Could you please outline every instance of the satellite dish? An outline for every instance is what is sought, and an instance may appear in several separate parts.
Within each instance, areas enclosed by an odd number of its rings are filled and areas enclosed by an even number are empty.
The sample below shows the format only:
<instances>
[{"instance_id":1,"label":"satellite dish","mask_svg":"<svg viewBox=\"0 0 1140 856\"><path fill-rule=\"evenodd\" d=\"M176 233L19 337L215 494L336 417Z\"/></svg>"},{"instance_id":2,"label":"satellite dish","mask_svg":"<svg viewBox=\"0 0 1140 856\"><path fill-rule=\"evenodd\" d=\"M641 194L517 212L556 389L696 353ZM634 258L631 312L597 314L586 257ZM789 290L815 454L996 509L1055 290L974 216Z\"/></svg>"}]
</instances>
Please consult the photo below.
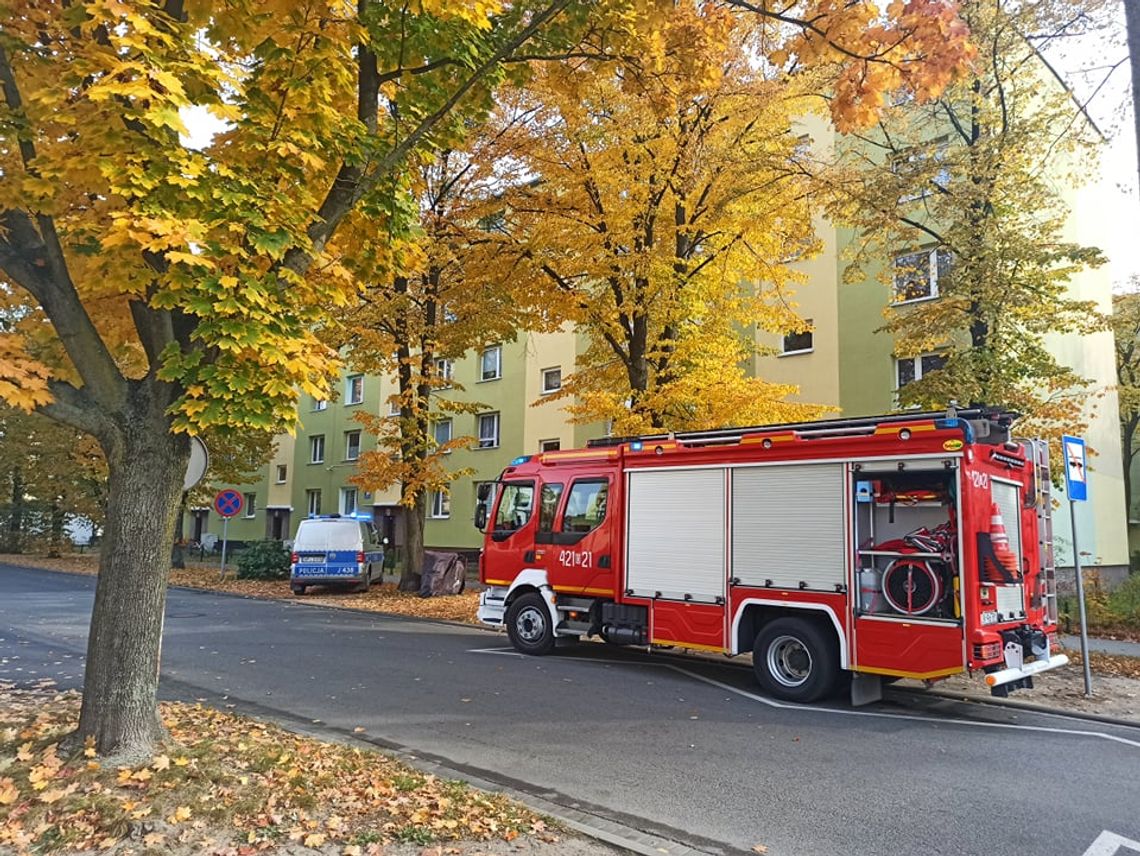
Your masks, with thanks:
<instances>
[{"instance_id":1,"label":"satellite dish","mask_svg":"<svg viewBox=\"0 0 1140 856\"><path fill-rule=\"evenodd\" d=\"M201 439L197 437L190 437L190 456L183 484L184 490L189 490L201 481L207 470L209 461L207 448Z\"/></svg>"}]
</instances>

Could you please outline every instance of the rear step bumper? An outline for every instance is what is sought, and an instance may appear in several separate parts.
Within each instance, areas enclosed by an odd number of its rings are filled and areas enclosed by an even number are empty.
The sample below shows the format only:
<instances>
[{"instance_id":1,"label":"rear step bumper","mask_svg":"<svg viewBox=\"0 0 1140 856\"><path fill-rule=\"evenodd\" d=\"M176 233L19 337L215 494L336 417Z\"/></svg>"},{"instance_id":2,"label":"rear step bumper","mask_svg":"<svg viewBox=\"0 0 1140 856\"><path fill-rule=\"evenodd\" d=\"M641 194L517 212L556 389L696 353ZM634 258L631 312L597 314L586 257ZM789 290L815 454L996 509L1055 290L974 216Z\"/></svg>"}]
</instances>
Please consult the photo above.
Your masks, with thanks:
<instances>
[{"instance_id":1,"label":"rear step bumper","mask_svg":"<svg viewBox=\"0 0 1140 856\"><path fill-rule=\"evenodd\" d=\"M1059 654L1045 659L1038 659L1018 667L1008 668L987 674L984 679L986 684L991 687L998 687L1016 681L1068 664L1069 660L1068 656Z\"/></svg>"}]
</instances>

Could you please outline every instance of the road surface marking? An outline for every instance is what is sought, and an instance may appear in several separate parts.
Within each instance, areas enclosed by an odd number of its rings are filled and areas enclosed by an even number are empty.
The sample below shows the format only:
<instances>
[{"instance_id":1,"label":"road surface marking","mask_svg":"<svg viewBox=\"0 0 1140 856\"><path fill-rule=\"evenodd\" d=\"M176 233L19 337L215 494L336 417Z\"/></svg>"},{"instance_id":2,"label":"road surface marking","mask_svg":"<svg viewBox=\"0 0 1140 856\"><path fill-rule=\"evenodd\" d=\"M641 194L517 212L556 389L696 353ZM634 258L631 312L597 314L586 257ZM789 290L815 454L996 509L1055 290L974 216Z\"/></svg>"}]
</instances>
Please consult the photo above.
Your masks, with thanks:
<instances>
[{"instance_id":1,"label":"road surface marking","mask_svg":"<svg viewBox=\"0 0 1140 856\"><path fill-rule=\"evenodd\" d=\"M1140 842L1126 838L1105 829L1081 856L1115 856L1123 847L1140 854Z\"/></svg>"},{"instance_id":2,"label":"road surface marking","mask_svg":"<svg viewBox=\"0 0 1140 856\"><path fill-rule=\"evenodd\" d=\"M843 709L813 706L782 702L756 694L672 664L647 660L643 663L559 655L556 659L560 661L570 660L594 664L603 663L609 665L645 665L668 669L696 680L774 708L801 711L809 711L859 717L889 719L939 724L950 723L973 727L1000 729L1079 736L1107 740L1140 749L1140 741L1134 740L1103 732L1097 731L1004 723L993 723L952 717L948 718L938 718L908 714ZM468 653L521 657L526 656L510 648L497 647L493 648L469 649Z\"/></svg>"}]
</instances>

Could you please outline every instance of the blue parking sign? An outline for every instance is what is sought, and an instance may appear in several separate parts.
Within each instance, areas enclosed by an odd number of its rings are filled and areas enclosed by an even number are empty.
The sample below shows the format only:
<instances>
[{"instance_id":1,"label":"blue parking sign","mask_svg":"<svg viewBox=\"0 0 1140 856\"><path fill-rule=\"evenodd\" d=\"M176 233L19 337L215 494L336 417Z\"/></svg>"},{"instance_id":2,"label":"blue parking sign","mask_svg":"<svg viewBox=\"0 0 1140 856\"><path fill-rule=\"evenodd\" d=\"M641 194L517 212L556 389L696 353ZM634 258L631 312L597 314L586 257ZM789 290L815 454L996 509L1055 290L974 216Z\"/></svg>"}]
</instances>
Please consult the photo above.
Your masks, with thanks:
<instances>
[{"instance_id":1,"label":"blue parking sign","mask_svg":"<svg viewBox=\"0 0 1140 856\"><path fill-rule=\"evenodd\" d=\"M1065 468L1066 491L1070 501L1087 501L1088 496L1086 446L1084 439L1064 435L1062 439L1062 445Z\"/></svg>"}]
</instances>

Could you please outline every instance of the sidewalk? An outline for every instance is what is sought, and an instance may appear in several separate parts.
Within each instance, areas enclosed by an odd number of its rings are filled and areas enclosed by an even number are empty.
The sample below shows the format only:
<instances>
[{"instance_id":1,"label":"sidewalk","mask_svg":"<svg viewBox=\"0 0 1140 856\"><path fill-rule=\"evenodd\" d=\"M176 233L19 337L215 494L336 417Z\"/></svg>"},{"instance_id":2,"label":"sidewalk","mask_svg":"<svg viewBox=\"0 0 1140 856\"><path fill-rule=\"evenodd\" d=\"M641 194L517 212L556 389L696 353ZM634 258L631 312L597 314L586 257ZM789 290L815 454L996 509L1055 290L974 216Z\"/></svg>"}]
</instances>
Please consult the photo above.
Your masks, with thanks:
<instances>
[{"instance_id":1,"label":"sidewalk","mask_svg":"<svg viewBox=\"0 0 1140 856\"><path fill-rule=\"evenodd\" d=\"M1099 638L1090 636L1088 642L1090 651L1097 651L1116 656L1123 656L1140 658L1140 642ZM1061 635L1060 642L1067 649L1080 651L1080 637L1076 635Z\"/></svg>"}]
</instances>

